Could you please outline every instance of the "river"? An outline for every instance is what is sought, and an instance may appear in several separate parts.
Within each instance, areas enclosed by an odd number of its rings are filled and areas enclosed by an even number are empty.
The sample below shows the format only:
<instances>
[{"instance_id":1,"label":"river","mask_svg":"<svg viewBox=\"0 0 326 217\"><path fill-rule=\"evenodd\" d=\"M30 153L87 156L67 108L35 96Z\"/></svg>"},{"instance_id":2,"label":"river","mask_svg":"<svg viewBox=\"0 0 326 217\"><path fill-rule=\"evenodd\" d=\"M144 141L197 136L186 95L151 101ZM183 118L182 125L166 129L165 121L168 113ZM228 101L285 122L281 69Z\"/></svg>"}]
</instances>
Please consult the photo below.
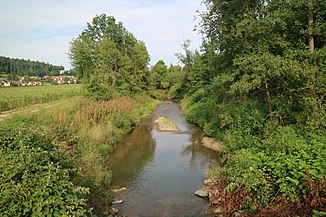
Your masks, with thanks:
<instances>
[{"instance_id":1,"label":"river","mask_svg":"<svg viewBox=\"0 0 326 217\"><path fill-rule=\"evenodd\" d=\"M161 103L152 114L142 119L139 125L136 126L132 133L126 136L111 155L109 164L113 174L111 182L112 186L118 187L126 187L127 190L116 194L116 199L123 200L122 204L114 205L115 208L119 209L119 215L136 216L209 216L207 200L195 196L194 192L202 187L205 177L205 172L208 162L212 159L216 159L217 153L201 145L202 132L199 128L187 122L183 116L179 105L174 103ZM177 125L181 130L181 132L157 132L156 126L153 122L158 116L165 116Z\"/></svg>"}]
</instances>

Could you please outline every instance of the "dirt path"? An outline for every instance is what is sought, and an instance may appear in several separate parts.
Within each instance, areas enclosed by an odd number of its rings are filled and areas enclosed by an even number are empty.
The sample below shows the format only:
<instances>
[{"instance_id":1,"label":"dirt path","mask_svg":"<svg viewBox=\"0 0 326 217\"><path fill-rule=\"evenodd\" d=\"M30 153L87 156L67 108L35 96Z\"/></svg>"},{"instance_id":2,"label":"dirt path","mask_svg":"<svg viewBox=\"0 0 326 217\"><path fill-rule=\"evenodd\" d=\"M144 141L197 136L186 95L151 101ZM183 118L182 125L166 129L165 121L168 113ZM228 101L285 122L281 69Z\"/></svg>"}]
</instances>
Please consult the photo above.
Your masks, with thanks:
<instances>
[{"instance_id":1,"label":"dirt path","mask_svg":"<svg viewBox=\"0 0 326 217\"><path fill-rule=\"evenodd\" d=\"M61 100L57 100L45 103L40 104L36 104L24 107L25 108L11 110L0 112L0 121L4 121L6 119L11 117L16 114L29 113L34 113L40 111L38 110L46 109L62 104L77 98L78 97L74 97L70 98Z\"/></svg>"}]
</instances>

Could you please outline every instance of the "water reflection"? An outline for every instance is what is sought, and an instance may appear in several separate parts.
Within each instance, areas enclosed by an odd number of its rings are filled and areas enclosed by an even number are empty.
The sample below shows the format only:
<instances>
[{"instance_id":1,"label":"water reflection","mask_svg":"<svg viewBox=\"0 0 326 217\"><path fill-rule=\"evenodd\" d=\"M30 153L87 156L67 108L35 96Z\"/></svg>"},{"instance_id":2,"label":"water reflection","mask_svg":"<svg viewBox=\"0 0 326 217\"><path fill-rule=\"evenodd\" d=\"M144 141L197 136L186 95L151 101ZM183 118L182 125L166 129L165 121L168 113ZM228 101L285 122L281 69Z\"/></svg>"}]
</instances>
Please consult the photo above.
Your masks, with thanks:
<instances>
[{"instance_id":1,"label":"water reflection","mask_svg":"<svg viewBox=\"0 0 326 217\"><path fill-rule=\"evenodd\" d=\"M152 117L146 117L142 120L141 124L135 127L131 134L125 136L118 146L114 151L111 156L109 160L110 169L113 171L113 176L111 180L111 185L120 187L128 185L130 181L134 180L143 170L146 164L147 164L153 160L156 144L153 138L151 133L152 129Z\"/></svg>"},{"instance_id":2,"label":"water reflection","mask_svg":"<svg viewBox=\"0 0 326 217\"><path fill-rule=\"evenodd\" d=\"M223 153L221 152L215 152L203 146L201 141L203 137L202 131L198 129L193 132L191 140L191 144L184 146L182 151L182 155L186 156L190 156L189 162L190 166L194 166L198 164L199 162L201 167L206 167L208 161L212 161L219 165L223 164L219 161L223 158Z\"/></svg>"}]
</instances>

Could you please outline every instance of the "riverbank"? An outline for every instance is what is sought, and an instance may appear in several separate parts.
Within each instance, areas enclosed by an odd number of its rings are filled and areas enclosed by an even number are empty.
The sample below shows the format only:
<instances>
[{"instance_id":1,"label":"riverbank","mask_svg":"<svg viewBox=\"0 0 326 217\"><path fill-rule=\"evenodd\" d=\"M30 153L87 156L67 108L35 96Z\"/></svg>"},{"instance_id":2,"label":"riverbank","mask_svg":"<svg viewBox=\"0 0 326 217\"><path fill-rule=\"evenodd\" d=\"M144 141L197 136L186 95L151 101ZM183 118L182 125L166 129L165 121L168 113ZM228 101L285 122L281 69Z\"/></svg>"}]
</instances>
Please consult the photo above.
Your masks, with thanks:
<instances>
[{"instance_id":1,"label":"riverbank","mask_svg":"<svg viewBox=\"0 0 326 217\"><path fill-rule=\"evenodd\" d=\"M3 177L0 181L0 185L5 187L0 196L3 200L0 205L0 212L10 215L31 215L36 207L40 215L50 214L55 212L76 213L76 215L84 215L91 212L99 216L109 215L112 196L110 189L110 181L111 173L106 163L108 157L118 142L125 134L129 133L141 117L151 112L159 102L145 96L140 96L135 98L121 97L103 103L99 103L82 98L81 100L68 102L32 113L17 115L4 121L0 125L0 142L5 145L0 147L1 160L0 169L3 173ZM18 196L25 191L28 197ZM39 201L41 195L53 195L50 197L42 196L43 200ZM66 189L64 193L57 194L61 189ZM66 204L75 204L75 206L66 206ZM12 203L16 208L12 210ZM60 204L54 207L53 203ZM49 177L45 179L48 173Z\"/></svg>"},{"instance_id":2,"label":"riverbank","mask_svg":"<svg viewBox=\"0 0 326 217\"><path fill-rule=\"evenodd\" d=\"M194 192L195 195L208 200L208 204L210 207L210 211L212 215L217 216L223 216L223 210L218 206L221 199L219 194L223 191L223 184L221 181L224 176L220 160L222 159L213 159L207 164L206 173L206 177L201 188ZM206 137L204 136L201 140L201 145L214 151L217 152L220 157L224 154L225 146L222 142L210 137Z\"/></svg>"}]
</instances>

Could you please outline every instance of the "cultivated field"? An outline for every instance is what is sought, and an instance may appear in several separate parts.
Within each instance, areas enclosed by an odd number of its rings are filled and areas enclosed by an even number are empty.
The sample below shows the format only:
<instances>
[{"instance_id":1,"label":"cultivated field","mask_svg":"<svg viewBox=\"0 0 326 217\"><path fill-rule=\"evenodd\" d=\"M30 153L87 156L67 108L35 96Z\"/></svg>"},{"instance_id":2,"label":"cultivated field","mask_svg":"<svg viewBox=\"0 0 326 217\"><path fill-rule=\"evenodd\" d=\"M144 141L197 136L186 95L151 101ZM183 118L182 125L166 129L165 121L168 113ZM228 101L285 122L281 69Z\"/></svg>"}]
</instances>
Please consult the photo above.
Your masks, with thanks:
<instances>
[{"instance_id":1,"label":"cultivated field","mask_svg":"<svg viewBox=\"0 0 326 217\"><path fill-rule=\"evenodd\" d=\"M49 102L55 100L67 98L79 95L81 94L81 85L46 85L42 86L20 87L0 88L0 112L24 107L27 106L40 103L44 103Z\"/></svg>"}]
</instances>

